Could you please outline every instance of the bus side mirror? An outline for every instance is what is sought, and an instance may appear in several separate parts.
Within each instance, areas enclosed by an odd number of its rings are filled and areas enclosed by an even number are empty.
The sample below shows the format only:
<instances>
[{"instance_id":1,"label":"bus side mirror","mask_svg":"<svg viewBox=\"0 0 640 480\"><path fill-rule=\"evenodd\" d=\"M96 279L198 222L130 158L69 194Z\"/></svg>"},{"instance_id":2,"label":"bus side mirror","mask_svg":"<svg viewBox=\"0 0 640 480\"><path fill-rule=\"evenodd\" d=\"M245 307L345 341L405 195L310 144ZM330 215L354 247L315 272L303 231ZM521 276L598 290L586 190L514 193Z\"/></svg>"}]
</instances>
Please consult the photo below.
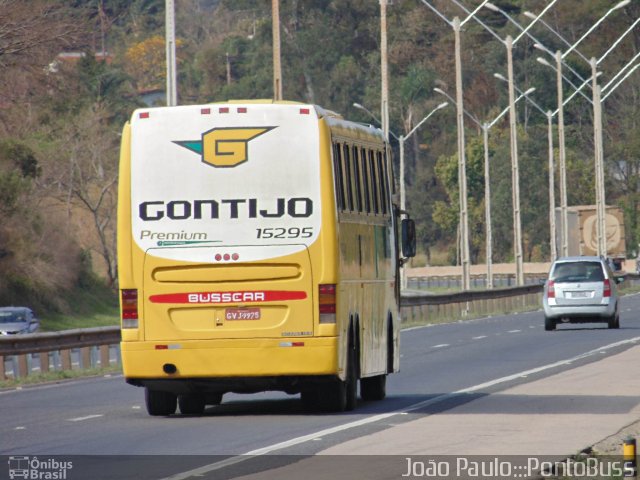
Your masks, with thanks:
<instances>
[{"instance_id":1,"label":"bus side mirror","mask_svg":"<svg viewBox=\"0 0 640 480\"><path fill-rule=\"evenodd\" d=\"M415 224L414 220L409 218L404 218L401 223L402 241L402 250L403 256L407 258L413 258L416 254L416 237Z\"/></svg>"}]
</instances>

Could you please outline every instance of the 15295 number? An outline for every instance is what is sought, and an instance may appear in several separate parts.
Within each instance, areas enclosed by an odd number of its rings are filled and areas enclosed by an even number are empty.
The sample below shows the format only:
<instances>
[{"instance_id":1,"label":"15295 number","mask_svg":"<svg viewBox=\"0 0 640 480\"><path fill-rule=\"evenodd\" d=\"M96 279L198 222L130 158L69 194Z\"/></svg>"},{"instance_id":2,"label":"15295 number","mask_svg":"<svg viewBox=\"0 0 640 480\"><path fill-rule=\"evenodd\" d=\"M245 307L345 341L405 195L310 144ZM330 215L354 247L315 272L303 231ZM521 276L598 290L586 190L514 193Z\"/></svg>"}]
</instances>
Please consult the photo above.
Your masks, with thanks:
<instances>
[{"instance_id":1,"label":"15295 number","mask_svg":"<svg viewBox=\"0 0 640 480\"><path fill-rule=\"evenodd\" d=\"M297 227L290 227L288 228L260 228L256 229L258 239L268 239L272 238L277 239L306 238L310 238L313 233L313 227L305 227L301 228Z\"/></svg>"}]
</instances>

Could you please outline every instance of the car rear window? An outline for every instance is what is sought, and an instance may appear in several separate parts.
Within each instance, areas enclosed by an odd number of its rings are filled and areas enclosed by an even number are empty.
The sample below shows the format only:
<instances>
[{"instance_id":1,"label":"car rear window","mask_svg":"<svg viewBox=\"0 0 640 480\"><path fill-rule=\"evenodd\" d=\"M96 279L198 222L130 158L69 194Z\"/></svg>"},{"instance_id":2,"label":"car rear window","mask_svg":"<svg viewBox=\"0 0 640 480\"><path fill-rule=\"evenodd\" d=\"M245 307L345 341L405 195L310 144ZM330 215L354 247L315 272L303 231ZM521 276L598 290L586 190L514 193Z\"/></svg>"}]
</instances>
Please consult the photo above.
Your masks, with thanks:
<instances>
[{"instance_id":1,"label":"car rear window","mask_svg":"<svg viewBox=\"0 0 640 480\"><path fill-rule=\"evenodd\" d=\"M0 311L0 324L7 323L18 323L27 321L27 317L26 312L22 311Z\"/></svg>"},{"instance_id":2,"label":"car rear window","mask_svg":"<svg viewBox=\"0 0 640 480\"><path fill-rule=\"evenodd\" d=\"M564 262L556 264L556 265L551 275L550 280L557 282L572 282L603 281L605 277L601 264L598 262L584 262Z\"/></svg>"}]
</instances>

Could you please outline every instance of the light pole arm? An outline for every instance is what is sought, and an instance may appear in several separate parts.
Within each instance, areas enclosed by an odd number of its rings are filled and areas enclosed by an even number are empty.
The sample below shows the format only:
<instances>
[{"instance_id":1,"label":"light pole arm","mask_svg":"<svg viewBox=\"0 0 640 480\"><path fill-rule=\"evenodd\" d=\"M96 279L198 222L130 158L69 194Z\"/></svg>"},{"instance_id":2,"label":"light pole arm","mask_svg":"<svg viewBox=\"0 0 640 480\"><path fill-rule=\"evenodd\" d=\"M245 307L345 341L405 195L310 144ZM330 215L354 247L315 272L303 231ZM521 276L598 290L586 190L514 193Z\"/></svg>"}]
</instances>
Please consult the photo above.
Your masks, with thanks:
<instances>
[{"instance_id":1,"label":"light pole arm","mask_svg":"<svg viewBox=\"0 0 640 480\"><path fill-rule=\"evenodd\" d=\"M474 18L475 18L475 14L488 3L489 0L484 0L473 12L469 13L467 17L461 22L461 26L463 26L469 19Z\"/></svg>"},{"instance_id":2,"label":"light pole arm","mask_svg":"<svg viewBox=\"0 0 640 480\"><path fill-rule=\"evenodd\" d=\"M626 0L624 0L613 7L594 24L589 28L587 32L578 40L565 52L562 55L562 60L570 53L594 30L605 20L607 16L617 9L621 8L630 2Z\"/></svg>"},{"instance_id":3,"label":"light pole arm","mask_svg":"<svg viewBox=\"0 0 640 480\"><path fill-rule=\"evenodd\" d=\"M453 27L453 22L452 22L448 19L434 7L429 3L425 0L421 0L423 4L424 4L432 10L437 15L451 27Z\"/></svg>"},{"instance_id":4,"label":"light pole arm","mask_svg":"<svg viewBox=\"0 0 640 480\"><path fill-rule=\"evenodd\" d=\"M567 47L572 47L571 43L567 40L556 30L545 21L542 18L538 21L544 26L562 41ZM589 63L589 59L585 56L577 49L576 52L585 62ZM530 18L536 18L535 14L525 10L524 15ZM549 53L553 56L552 52ZM544 49L549 51L546 48Z\"/></svg>"},{"instance_id":5,"label":"light pole arm","mask_svg":"<svg viewBox=\"0 0 640 480\"><path fill-rule=\"evenodd\" d=\"M441 109L447 106L449 102L444 102L439 105L434 109L426 116L408 133L402 137L405 140L409 137L422 125L436 112Z\"/></svg>"},{"instance_id":6,"label":"light pole arm","mask_svg":"<svg viewBox=\"0 0 640 480\"><path fill-rule=\"evenodd\" d=\"M358 103L353 103L352 106L365 112L379 124L381 125L381 122L372 112L362 105ZM396 141L400 141L399 137L389 130L389 132L388 132Z\"/></svg>"},{"instance_id":7,"label":"light pole arm","mask_svg":"<svg viewBox=\"0 0 640 480\"><path fill-rule=\"evenodd\" d=\"M493 127L497 123L499 122L501 118L505 116L509 111L510 106L506 106L496 117L486 126L489 128ZM534 89L532 90L530 89L525 92L522 92L518 89L519 96L516 98L515 103L517 103L524 97L532 93ZM508 82L507 78L503 79ZM530 99L526 99L530 101Z\"/></svg>"},{"instance_id":8,"label":"light pole arm","mask_svg":"<svg viewBox=\"0 0 640 480\"><path fill-rule=\"evenodd\" d=\"M578 75L578 76L582 82L581 86L577 87L574 83L562 74L562 71L559 72L563 80L567 82L572 88L573 86L574 91L571 97L572 98L578 93L584 97L587 101L591 102L593 100L586 95L587 94L582 93L581 89L587 84L589 83L589 79L585 79ZM551 64L541 57L538 57L537 61L542 64L549 67L558 73L558 67ZM563 61L561 65L565 65Z\"/></svg>"},{"instance_id":9,"label":"light pole arm","mask_svg":"<svg viewBox=\"0 0 640 480\"><path fill-rule=\"evenodd\" d=\"M455 105L457 105L455 99L452 98L448 93L443 90L439 88L434 88L434 91L444 96ZM481 128L483 127L483 124L472 114L465 109L463 107L463 111L465 115L466 115L475 123Z\"/></svg>"},{"instance_id":10,"label":"light pole arm","mask_svg":"<svg viewBox=\"0 0 640 480\"><path fill-rule=\"evenodd\" d=\"M476 16L473 16L473 19L478 23L501 43L505 45L505 41L498 35L489 27L484 23ZM462 9L465 13L470 14L471 12L462 4L457 0L452 0L458 7ZM486 7L486 2L482 4Z\"/></svg>"},{"instance_id":11,"label":"light pole arm","mask_svg":"<svg viewBox=\"0 0 640 480\"><path fill-rule=\"evenodd\" d=\"M640 64L637 64L627 72L622 79L621 79L612 87L610 91L609 91L602 97L601 101L604 102L608 96L612 93L640 66ZM608 87L612 83L610 82L605 86Z\"/></svg>"},{"instance_id":12,"label":"light pole arm","mask_svg":"<svg viewBox=\"0 0 640 480\"><path fill-rule=\"evenodd\" d=\"M610 47L597 61L596 64L599 65L608 55L622 40L640 21L639 17Z\"/></svg>"},{"instance_id":13,"label":"light pole arm","mask_svg":"<svg viewBox=\"0 0 640 480\"><path fill-rule=\"evenodd\" d=\"M515 38L513 42L514 44L528 32L528 30L532 28L534 24L536 24L539 19L555 4L557 0L552 0L543 10L519 35Z\"/></svg>"}]
</instances>

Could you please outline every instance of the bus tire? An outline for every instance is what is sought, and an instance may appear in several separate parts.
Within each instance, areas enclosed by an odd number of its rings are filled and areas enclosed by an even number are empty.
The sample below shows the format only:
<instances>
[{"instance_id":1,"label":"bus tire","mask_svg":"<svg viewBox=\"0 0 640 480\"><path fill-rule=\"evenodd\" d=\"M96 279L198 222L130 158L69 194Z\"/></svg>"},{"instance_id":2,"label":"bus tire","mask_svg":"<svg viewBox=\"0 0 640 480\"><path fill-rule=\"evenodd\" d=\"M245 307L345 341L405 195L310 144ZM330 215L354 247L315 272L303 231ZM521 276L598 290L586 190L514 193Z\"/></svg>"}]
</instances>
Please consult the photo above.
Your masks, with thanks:
<instances>
[{"instance_id":1,"label":"bus tire","mask_svg":"<svg viewBox=\"0 0 640 480\"><path fill-rule=\"evenodd\" d=\"M301 399L303 406L304 410L309 412L313 412L323 409L320 400L319 400L323 392L318 388L307 388L301 391Z\"/></svg>"},{"instance_id":2,"label":"bus tire","mask_svg":"<svg viewBox=\"0 0 640 480\"><path fill-rule=\"evenodd\" d=\"M145 401L148 414L152 416L166 416L174 414L176 412L177 404L177 396L169 392L150 390L147 386L145 389Z\"/></svg>"},{"instance_id":3,"label":"bus tire","mask_svg":"<svg viewBox=\"0 0 640 480\"><path fill-rule=\"evenodd\" d=\"M178 403L181 413L187 415L200 415L204 413L205 407L205 396L201 394L186 394L178 396Z\"/></svg>"},{"instance_id":4,"label":"bus tire","mask_svg":"<svg viewBox=\"0 0 640 480\"><path fill-rule=\"evenodd\" d=\"M386 395L386 375L384 374L360 379L360 395L363 400L368 401L376 401L384 399Z\"/></svg>"},{"instance_id":5,"label":"bus tire","mask_svg":"<svg viewBox=\"0 0 640 480\"><path fill-rule=\"evenodd\" d=\"M205 401L206 405L219 405L223 402L222 401L224 393L208 393L205 398L207 399Z\"/></svg>"},{"instance_id":6,"label":"bus tire","mask_svg":"<svg viewBox=\"0 0 640 480\"><path fill-rule=\"evenodd\" d=\"M350 411L355 408L357 401L357 367L356 362L357 356L357 352L351 339L353 338L351 335L348 345L346 372L346 376L345 381L338 379L324 386L318 393L318 398L314 399L318 402L319 409L334 412ZM311 399L305 400L305 395L303 391L303 401L308 405Z\"/></svg>"},{"instance_id":7,"label":"bus tire","mask_svg":"<svg viewBox=\"0 0 640 480\"><path fill-rule=\"evenodd\" d=\"M344 410L349 411L353 410L357 405L357 395L358 373L358 351L355 342L353 345L350 341L349 346L347 370L347 376L345 380L345 388L346 402Z\"/></svg>"},{"instance_id":8,"label":"bus tire","mask_svg":"<svg viewBox=\"0 0 640 480\"><path fill-rule=\"evenodd\" d=\"M395 355L394 346L393 323L390 317L388 322L387 347L387 373L389 374L394 373L394 365L395 361L394 356Z\"/></svg>"}]
</instances>

